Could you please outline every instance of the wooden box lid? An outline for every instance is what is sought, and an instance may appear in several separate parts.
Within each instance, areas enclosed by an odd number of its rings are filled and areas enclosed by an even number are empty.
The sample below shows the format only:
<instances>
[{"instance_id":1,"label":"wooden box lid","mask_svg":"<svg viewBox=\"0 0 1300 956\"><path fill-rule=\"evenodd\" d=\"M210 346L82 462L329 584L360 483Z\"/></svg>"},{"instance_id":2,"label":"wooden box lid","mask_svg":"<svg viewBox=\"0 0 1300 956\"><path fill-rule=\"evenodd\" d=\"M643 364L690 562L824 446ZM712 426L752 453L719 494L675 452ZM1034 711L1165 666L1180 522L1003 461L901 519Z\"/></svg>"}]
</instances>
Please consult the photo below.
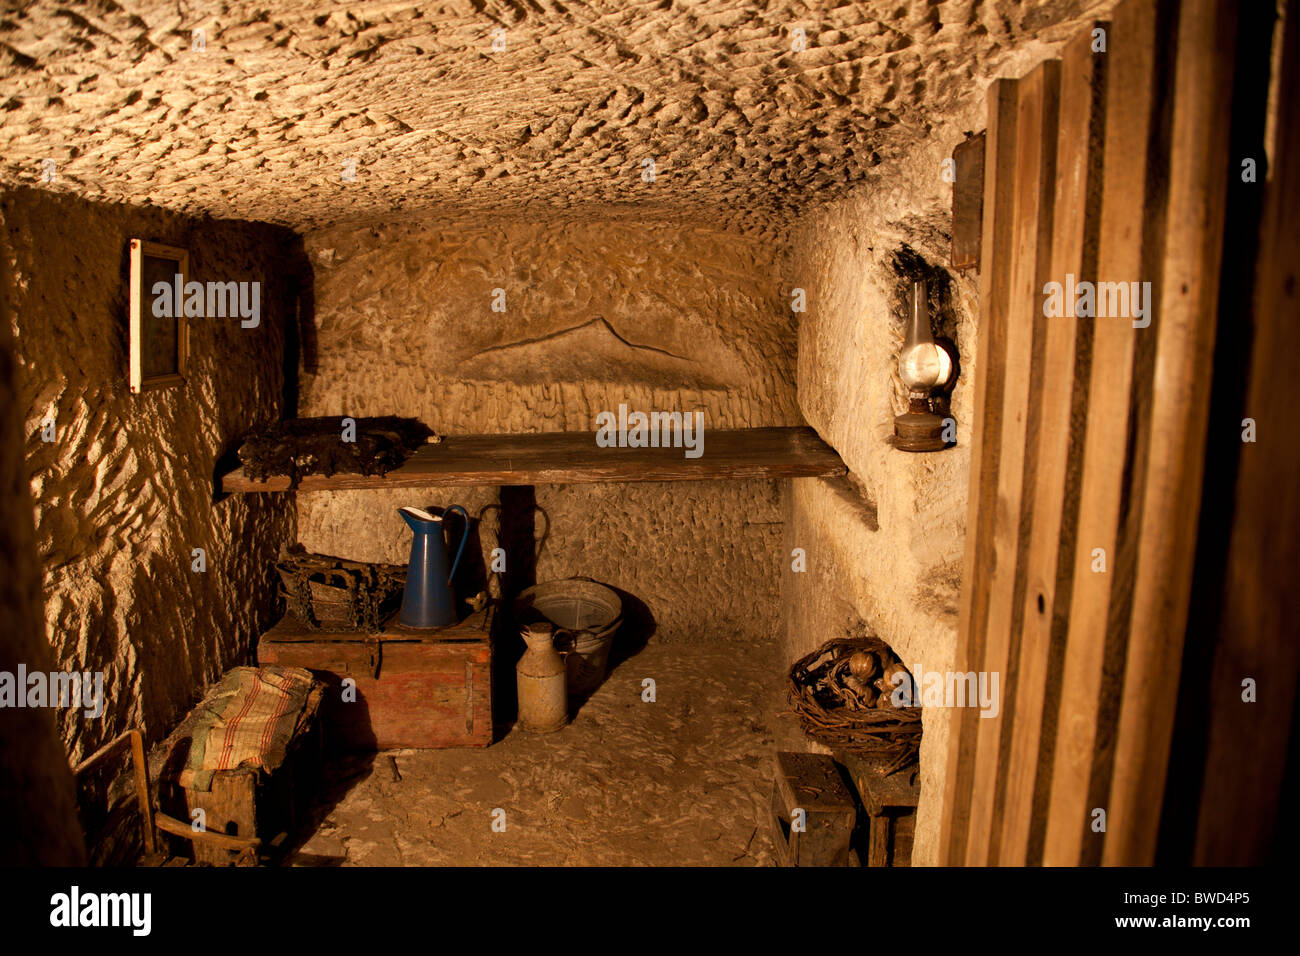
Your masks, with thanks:
<instances>
[{"instance_id":1,"label":"wooden box lid","mask_svg":"<svg viewBox=\"0 0 1300 956\"><path fill-rule=\"evenodd\" d=\"M385 622L378 631L328 631L309 628L288 614L261 636L261 643L309 643L414 642L429 643L482 642L488 640L496 611L495 604L490 604L482 610L473 612L463 620L447 627L427 629L406 627L397 623L396 614Z\"/></svg>"}]
</instances>

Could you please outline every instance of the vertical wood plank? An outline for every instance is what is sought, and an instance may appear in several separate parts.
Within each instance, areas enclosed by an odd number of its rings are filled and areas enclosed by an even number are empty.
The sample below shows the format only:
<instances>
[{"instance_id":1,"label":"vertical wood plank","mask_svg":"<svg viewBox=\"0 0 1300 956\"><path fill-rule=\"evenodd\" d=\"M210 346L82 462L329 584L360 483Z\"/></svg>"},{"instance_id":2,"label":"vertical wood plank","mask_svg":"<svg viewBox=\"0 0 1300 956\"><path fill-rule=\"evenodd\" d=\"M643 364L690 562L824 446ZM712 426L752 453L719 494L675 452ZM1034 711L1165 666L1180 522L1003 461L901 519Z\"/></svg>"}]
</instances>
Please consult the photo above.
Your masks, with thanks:
<instances>
[{"instance_id":1,"label":"vertical wood plank","mask_svg":"<svg viewBox=\"0 0 1300 956\"><path fill-rule=\"evenodd\" d=\"M984 654L984 637L987 620L987 587L1000 450L1000 422L1005 372L1003 353L1009 295L1009 274L1003 264L1008 262L1013 195L1011 188L1015 163L1017 82L1000 78L990 86L988 127L986 137L984 219L981 246L984 265L980 272L980 324L975 375L975 427L972 446L958 644L955 656L955 670L980 669ZM970 787L975 760L977 710L962 707L952 715L940 845L942 862L958 865L965 860L970 814Z\"/></svg>"},{"instance_id":2,"label":"vertical wood plank","mask_svg":"<svg viewBox=\"0 0 1300 956\"><path fill-rule=\"evenodd\" d=\"M1153 864L1170 746L1195 553L1197 523L1189 518L1199 513L1215 332L1229 160L1228 140L1222 125L1231 104L1236 13L1230 0L1186 0L1179 15L1173 95L1169 186L1158 315L1140 335L1156 337L1147 465L1138 543L1136 578L1108 808L1108 826L1103 862L1112 865Z\"/></svg>"},{"instance_id":3,"label":"vertical wood plank","mask_svg":"<svg viewBox=\"0 0 1300 956\"><path fill-rule=\"evenodd\" d=\"M1253 865L1268 860L1272 853L1281 792L1300 673L1300 537L1300 443L1296 438L1293 402L1278 400L1294 391L1296 358L1300 351L1300 228L1300 61L1300 11L1289 4L1285 24L1274 165L1266 193L1254 302L1255 334L1252 346L1246 412L1257 424L1256 442L1244 444L1237 483L1234 521L1228 552L1224 602L1212 673L1218 676L1208 696L1210 730L1193 860L1196 865ZM1243 703L1241 680L1255 678L1259 692L1255 703ZM1215 442L1240 440L1236 434L1212 436Z\"/></svg>"},{"instance_id":4,"label":"vertical wood plank","mask_svg":"<svg viewBox=\"0 0 1300 956\"><path fill-rule=\"evenodd\" d=\"M997 794L1002 765L1003 730L1016 719L1016 682L1013 663L1018 649L1019 595L1023 594L1025 569L1023 558L1031 516L1023 493L1026 485L1032 488L1034 460L1026 455L1028 433L1038 422L1036 394L1041 369L1034 369L1034 334L1041 324L1041 289L1048 273L1059 98L1059 62L1048 60L1020 81L1016 135L1016 159L1010 269L1010 299L1001 361L1005 364L999 463L992 536L993 558L988 588L988 615L983 662L972 670L999 673L1000 706L997 718L980 718L976 725L976 759L972 782L971 815L966 862L971 866L997 863Z\"/></svg>"},{"instance_id":5,"label":"vertical wood plank","mask_svg":"<svg viewBox=\"0 0 1300 956\"><path fill-rule=\"evenodd\" d=\"M1138 333L1127 317L1093 319L1093 346L1074 574L1043 859L1046 865L1075 865L1090 857L1099 859L1103 835L1090 829L1097 799L1094 769L1110 735L1105 725L1112 700L1117 644L1127 636L1127 615L1122 611L1132 593L1129 482L1136 463L1132 397ZM1102 282L1144 281L1144 242L1153 214L1148 187L1149 149L1160 106L1159 71L1164 67L1159 52L1162 3L1129 2L1116 9L1108 36L1109 63L1098 275ZM1099 553L1106 570L1093 571Z\"/></svg>"},{"instance_id":6,"label":"vertical wood plank","mask_svg":"<svg viewBox=\"0 0 1300 956\"><path fill-rule=\"evenodd\" d=\"M1069 604L1074 526L1078 503L1072 463L1082 452L1072 441L1076 375L1087 376L1087 348L1076 350L1078 324L1072 316L1045 318L1040 312L1036 319L1042 328L1036 339L1042 353L1034 362L1040 408L1037 426L1029 436L1036 462L1031 502L1032 522L1025 560L1027 578L1021 601L1021 629L1015 693L1015 711L1004 775L1005 798L1000 817L1000 865L1023 865L1035 862L1041 848L1046 788L1050 785L1050 758L1055 716L1043 712L1053 707L1059 686L1049 694L1051 647L1063 640ZM1100 126L1104 113L1103 97L1106 57L1093 51L1091 30L1070 41L1062 56L1061 99L1050 279L1064 284L1068 273L1081 280L1096 280L1096 236L1101 173ZM1036 835L1037 851L1031 854L1031 835ZM1108 30L1108 22L1094 25Z\"/></svg>"}]
</instances>

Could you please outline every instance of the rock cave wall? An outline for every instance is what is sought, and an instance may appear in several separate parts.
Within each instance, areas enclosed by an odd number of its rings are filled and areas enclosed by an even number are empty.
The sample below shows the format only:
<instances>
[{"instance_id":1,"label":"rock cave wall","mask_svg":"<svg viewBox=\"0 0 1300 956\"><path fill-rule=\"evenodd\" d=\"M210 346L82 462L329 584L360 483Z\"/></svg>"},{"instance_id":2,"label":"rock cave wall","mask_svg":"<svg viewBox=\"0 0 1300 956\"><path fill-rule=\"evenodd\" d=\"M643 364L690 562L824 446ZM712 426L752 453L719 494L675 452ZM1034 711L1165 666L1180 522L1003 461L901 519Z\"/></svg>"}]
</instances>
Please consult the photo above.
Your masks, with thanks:
<instances>
[{"instance_id":1,"label":"rock cave wall","mask_svg":"<svg viewBox=\"0 0 1300 956\"><path fill-rule=\"evenodd\" d=\"M906 410L906 391L897 373L896 358L904 337L904 281L895 270L894 254L905 245L933 264L946 263L945 198L918 192L903 219L877 199L853 200L827 212L810 225L796 258L796 273L808 286L808 311L800 325L799 396L809 422L841 455L851 471L845 479L794 479L789 507L785 550L804 548L807 572L785 574L786 600L785 658L791 661L862 625L888 643L912 672L950 670L956 641L969 472L977 294L974 276L951 276L942 306L958 348L962 370L952 394L951 413L957 424L957 445L936 453L908 453L893 448L893 417ZM937 863L937 835L946 762L948 714L929 707L922 712L921 788L913 862L918 865Z\"/></svg>"},{"instance_id":2,"label":"rock cave wall","mask_svg":"<svg viewBox=\"0 0 1300 956\"><path fill-rule=\"evenodd\" d=\"M476 224L411 222L397 226L341 227L306 234L307 249L314 269L316 341L304 349L303 415L414 415L442 434L595 430L600 410L705 412L704 456L710 429L801 424L794 389L795 328L789 295L787 245L780 237L747 234L693 222L611 218L489 221ZM779 629L780 482L756 481L536 486L537 581L582 574L630 592L649 608L660 640L776 639ZM311 550L363 560L405 562L410 535L395 512L401 504L462 505L482 515L482 566L490 566L499 504L497 488L450 488L421 491L348 491L298 495L300 541Z\"/></svg>"},{"instance_id":3,"label":"rock cave wall","mask_svg":"<svg viewBox=\"0 0 1300 956\"><path fill-rule=\"evenodd\" d=\"M0 197L5 264L14 276L5 322L12 328L17 373L16 404L20 411L43 589L50 667L104 673L105 709L100 719L88 719L80 709L58 710L60 738L74 763L131 726L140 727L150 741L163 737L209 683L230 666L247 661L258 634L275 620L277 598L274 562L281 543L294 540L295 511L286 496L233 496L214 502L214 475L219 457L232 451L245 430L283 417L285 314L291 290L282 266L293 259L294 235L282 228L250 223L193 219L151 208L96 203L21 187ZM190 323L190 364L187 384L133 395L128 388L128 241L134 237L187 248L194 281L261 281L261 325L244 330L237 319L193 319ZM193 571L195 548L205 549L206 571ZM42 424L53 417L55 441L42 440Z\"/></svg>"},{"instance_id":4,"label":"rock cave wall","mask_svg":"<svg viewBox=\"0 0 1300 956\"><path fill-rule=\"evenodd\" d=\"M85 844L78 830L73 780L51 712L42 708L7 709L0 723L0 865L45 866L85 865ZM15 676L20 664L31 670L48 671L50 652L45 636L39 571L37 567L31 496L24 452L25 441L22 411L17 398L17 371L9 322L0 320L0 606L5 612L0 634L0 671ZM6 315L11 283L10 263L0 258L0 315Z\"/></svg>"}]
</instances>

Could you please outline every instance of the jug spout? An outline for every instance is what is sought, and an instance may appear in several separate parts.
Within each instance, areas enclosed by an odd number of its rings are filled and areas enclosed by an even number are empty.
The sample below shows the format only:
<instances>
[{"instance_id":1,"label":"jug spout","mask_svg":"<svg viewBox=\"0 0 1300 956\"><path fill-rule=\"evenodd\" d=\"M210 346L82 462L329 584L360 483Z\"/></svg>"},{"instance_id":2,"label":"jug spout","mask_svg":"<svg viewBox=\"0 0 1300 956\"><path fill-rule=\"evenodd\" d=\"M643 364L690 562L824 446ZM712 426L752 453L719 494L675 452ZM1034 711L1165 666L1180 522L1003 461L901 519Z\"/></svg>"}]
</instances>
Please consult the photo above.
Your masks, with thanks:
<instances>
[{"instance_id":1,"label":"jug spout","mask_svg":"<svg viewBox=\"0 0 1300 956\"><path fill-rule=\"evenodd\" d=\"M433 515L423 509L407 506L399 509L399 513L403 519L412 530L417 532L425 532L434 530L442 524L442 517Z\"/></svg>"}]
</instances>

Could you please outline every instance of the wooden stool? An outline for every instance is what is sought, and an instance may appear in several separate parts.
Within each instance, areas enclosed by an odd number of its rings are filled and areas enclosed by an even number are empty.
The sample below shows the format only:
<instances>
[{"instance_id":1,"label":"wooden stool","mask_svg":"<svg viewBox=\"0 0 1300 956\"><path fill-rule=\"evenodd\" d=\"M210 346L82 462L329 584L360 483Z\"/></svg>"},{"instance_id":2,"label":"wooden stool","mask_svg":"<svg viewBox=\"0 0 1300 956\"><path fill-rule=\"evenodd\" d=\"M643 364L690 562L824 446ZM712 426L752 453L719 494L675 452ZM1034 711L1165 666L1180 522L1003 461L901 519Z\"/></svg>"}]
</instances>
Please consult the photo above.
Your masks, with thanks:
<instances>
[{"instance_id":1,"label":"wooden stool","mask_svg":"<svg viewBox=\"0 0 1300 956\"><path fill-rule=\"evenodd\" d=\"M851 843L857 816L856 804L833 759L823 754L783 752L776 754L776 770L772 800L772 825L779 863L783 866L849 866L851 859Z\"/></svg>"},{"instance_id":2,"label":"wooden stool","mask_svg":"<svg viewBox=\"0 0 1300 956\"><path fill-rule=\"evenodd\" d=\"M865 866L910 867L916 813L920 789L919 783L911 782L917 767L908 767L884 777L882 771L889 760L875 756L837 753L850 775L868 815L869 829Z\"/></svg>"}]
</instances>

